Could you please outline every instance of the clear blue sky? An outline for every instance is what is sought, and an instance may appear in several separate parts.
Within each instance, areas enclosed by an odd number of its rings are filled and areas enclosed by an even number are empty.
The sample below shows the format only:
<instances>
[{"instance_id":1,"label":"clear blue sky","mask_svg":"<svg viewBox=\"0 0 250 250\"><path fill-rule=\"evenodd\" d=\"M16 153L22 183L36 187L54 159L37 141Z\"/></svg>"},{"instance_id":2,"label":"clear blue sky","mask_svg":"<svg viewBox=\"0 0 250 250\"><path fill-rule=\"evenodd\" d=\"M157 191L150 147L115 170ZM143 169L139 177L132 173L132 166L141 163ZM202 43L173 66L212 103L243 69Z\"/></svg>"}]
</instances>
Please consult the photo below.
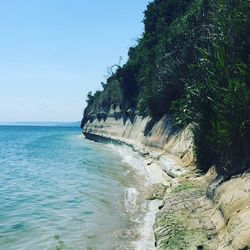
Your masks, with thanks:
<instances>
[{"instance_id":1,"label":"clear blue sky","mask_svg":"<svg viewBox=\"0 0 250 250\"><path fill-rule=\"evenodd\" d=\"M143 13L149 0L37 0L11 0L9 1L0 1L0 121L75 121L81 119L83 109L85 105L84 101L87 93L100 88L100 82L104 80L107 67L118 62L121 55L124 59L123 64L126 60L128 48L136 44L136 39L143 33Z\"/></svg>"}]
</instances>

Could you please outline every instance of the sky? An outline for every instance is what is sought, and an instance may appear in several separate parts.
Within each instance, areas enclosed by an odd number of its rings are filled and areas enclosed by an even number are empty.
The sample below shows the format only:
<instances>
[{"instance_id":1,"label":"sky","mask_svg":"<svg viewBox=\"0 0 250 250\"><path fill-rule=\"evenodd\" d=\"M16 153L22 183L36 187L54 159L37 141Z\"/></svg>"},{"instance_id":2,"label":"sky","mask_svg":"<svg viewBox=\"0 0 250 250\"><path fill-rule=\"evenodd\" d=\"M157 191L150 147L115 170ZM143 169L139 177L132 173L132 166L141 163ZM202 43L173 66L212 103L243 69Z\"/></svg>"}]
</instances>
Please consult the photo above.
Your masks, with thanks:
<instances>
[{"instance_id":1,"label":"sky","mask_svg":"<svg viewBox=\"0 0 250 250\"><path fill-rule=\"evenodd\" d=\"M0 0L0 107L0 122L35 121L79 121L82 117L83 110L86 105L85 101L87 93L101 88L100 82L105 81L107 73L107 67L119 62L120 55L123 59L122 63L126 62L129 47L136 45L136 41L143 32L143 12L146 8L149 0L43 0L12 0L8 1Z\"/></svg>"}]
</instances>

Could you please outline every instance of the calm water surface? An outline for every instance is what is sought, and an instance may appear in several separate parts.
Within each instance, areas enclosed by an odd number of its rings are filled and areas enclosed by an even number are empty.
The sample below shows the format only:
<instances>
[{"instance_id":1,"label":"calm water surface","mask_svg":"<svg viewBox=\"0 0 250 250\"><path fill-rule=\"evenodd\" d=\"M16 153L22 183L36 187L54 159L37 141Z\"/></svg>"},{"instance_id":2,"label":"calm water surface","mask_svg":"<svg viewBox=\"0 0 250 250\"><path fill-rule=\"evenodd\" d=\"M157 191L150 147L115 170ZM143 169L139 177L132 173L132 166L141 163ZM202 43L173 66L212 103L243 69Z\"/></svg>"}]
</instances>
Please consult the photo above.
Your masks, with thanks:
<instances>
[{"instance_id":1,"label":"calm water surface","mask_svg":"<svg viewBox=\"0 0 250 250\"><path fill-rule=\"evenodd\" d=\"M121 156L114 152L112 148L85 140L81 135L80 129L63 127L42 127L0 126L0 250L59 249L130 249L130 242L136 239L136 224L135 220L138 216L137 206L133 200L136 194L136 175L131 168L122 161Z\"/></svg>"}]
</instances>

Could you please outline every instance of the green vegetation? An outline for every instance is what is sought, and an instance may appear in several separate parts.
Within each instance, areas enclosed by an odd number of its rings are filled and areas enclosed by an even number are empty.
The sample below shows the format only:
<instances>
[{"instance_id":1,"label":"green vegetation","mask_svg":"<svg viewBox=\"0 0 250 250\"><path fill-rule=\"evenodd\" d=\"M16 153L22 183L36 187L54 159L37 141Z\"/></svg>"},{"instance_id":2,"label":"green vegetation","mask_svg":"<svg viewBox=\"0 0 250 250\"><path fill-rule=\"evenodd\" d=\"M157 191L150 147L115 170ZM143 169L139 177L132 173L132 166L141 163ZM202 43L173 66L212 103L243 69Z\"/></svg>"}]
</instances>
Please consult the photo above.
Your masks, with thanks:
<instances>
[{"instance_id":1,"label":"green vegetation","mask_svg":"<svg viewBox=\"0 0 250 250\"><path fill-rule=\"evenodd\" d=\"M137 45L129 49L127 62L122 67L118 66L116 71L109 77L103 87L103 91L97 91L94 95L89 94L87 99L88 105L84 114L83 124L92 115L118 108L124 113L133 109L138 114L144 116L150 115L154 118L159 118L166 114L173 115L175 123L179 126L193 125L195 149L198 167L205 172L210 166L215 165L219 173L229 176L240 173L250 168L250 39L250 2L246 0L185 0L155 0L146 7L144 21L145 30Z\"/></svg>"},{"instance_id":2,"label":"green vegetation","mask_svg":"<svg viewBox=\"0 0 250 250\"><path fill-rule=\"evenodd\" d=\"M174 188L171 192L173 193L177 193L188 190L194 188L198 188L192 183L187 181L187 182L184 183Z\"/></svg>"}]
</instances>

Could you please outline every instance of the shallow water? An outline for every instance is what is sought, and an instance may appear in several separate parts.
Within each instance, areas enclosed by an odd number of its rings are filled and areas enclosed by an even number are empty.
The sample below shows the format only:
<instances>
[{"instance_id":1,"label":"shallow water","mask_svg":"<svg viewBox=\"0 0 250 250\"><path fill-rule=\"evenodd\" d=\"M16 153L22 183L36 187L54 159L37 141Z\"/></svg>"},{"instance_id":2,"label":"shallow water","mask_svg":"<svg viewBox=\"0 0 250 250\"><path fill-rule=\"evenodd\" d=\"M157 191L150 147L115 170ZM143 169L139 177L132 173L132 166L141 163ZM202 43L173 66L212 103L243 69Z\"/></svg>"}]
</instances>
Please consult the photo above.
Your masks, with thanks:
<instances>
[{"instance_id":1,"label":"shallow water","mask_svg":"<svg viewBox=\"0 0 250 250\"><path fill-rule=\"evenodd\" d=\"M0 126L0 249L8 250L49 249L128 249L132 248L131 242L138 238L138 230L142 201L137 197L141 187L139 181L140 177L128 164L124 162L122 156L115 152L114 148L88 141L83 138L79 128L55 127Z\"/></svg>"}]
</instances>

